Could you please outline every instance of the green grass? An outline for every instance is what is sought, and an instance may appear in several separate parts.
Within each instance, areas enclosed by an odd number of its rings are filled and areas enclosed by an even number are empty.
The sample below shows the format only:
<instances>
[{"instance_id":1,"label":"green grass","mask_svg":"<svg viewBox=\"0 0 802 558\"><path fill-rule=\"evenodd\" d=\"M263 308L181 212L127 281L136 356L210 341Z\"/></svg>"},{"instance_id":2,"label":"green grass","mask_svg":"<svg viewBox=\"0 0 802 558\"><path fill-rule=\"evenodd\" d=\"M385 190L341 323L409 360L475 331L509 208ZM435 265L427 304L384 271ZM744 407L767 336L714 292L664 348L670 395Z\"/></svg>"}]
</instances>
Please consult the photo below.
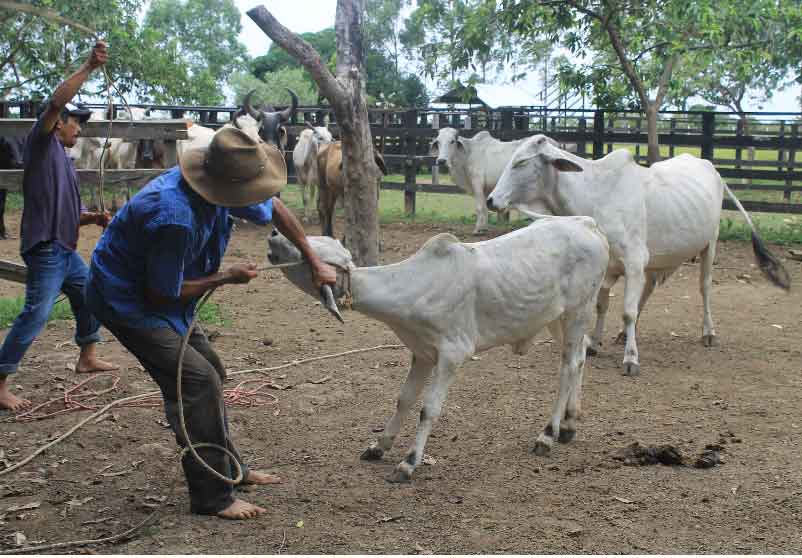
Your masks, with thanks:
<instances>
[{"instance_id":1,"label":"green grass","mask_svg":"<svg viewBox=\"0 0 802 558\"><path fill-rule=\"evenodd\" d=\"M200 310L198 314L198 318L200 322L208 325L221 326L230 326L230 321L224 314L222 308L219 304L212 302L207 302Z\"/></svg>"},{"instance_id":2,"label":"green grass","mask_svg":"<svg viewBox=\"0 0 802 558\"><path fill-rule=\"evenodd\" d=\"M23 309L25 299L23 295L17 297L13 297L0 298L0 328L9 328L15 319ZM54 307L47 321L73 319L73 315L69 304L67 300L60 300Z\"/></svg>"},{"instance_id":3,"label":"green grass","mask_svg":"<svg viewBox=\"0 0 802 558\"><path fill-rule=\"evenodd\" d=\"M13 322L22 310L24 306L24 296L12 297L0 298L0 329L4 329L10 327ZM203 323L210 325L221 326L226 326L230 325L230 321L225 316L221 307L217 304L209 301L201 310L199 314L199 320ZM74 319L68 300L61 300L55 305L48 318L48 322L56 320L70 320Z\"/></svg>"}]
</instances>

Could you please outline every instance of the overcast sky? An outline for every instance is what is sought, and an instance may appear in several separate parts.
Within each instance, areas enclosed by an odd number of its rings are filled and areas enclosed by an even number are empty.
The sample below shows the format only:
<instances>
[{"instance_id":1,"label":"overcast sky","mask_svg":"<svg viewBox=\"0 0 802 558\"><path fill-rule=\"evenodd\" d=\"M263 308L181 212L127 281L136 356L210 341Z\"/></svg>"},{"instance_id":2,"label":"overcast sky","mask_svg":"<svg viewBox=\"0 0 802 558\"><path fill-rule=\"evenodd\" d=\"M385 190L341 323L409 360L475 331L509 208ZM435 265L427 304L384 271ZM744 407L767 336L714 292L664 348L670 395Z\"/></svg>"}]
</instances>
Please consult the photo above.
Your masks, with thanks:
<instances>
[{"instance_id":1,"label":"overcast sky","mask_svg":"<svg viewBox=\"0 0 802 558\"><path fill-rule=\"evenodd\" d=\"M250 19L244 12L260 4L264 5L284 26L297 33L318 31L334 25L336 0L260 0L233 0L241 11L243 31L240 36L242 42L246 45L251 56L258 56L266 53L270 45L270 41L266 36ZM753 111L788 112L800 112L799 98L801 85L797 84L787 90L777 93L771 101L760 106L755 102L746 103L747 109ZM529 89L529 93L535 95L538 91L537 79L528 79L523 87Z\"/></svg>"}]
</instances>

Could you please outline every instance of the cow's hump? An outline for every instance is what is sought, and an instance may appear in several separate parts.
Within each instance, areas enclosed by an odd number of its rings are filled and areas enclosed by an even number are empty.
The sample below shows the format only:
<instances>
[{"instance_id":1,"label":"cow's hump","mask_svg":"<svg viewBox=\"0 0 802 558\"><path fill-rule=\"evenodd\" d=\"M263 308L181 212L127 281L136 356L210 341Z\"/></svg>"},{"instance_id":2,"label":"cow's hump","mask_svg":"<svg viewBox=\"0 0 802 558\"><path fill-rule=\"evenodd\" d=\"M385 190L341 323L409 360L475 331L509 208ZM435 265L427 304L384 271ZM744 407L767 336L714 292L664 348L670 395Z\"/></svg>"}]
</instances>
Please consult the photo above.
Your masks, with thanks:
<instances>
[{"instance_id":1,"label":"cow's hump","mask_svg":"<svg viewBox=\"0 0 802 558\"><path fill-rule=\"evenodd\" d=\"M447 257L453 253L455 249L459 248L461 244L458 238L449 233L441 233L431 238L421 247L415 256L428 256L438 258L443 258Z\"/></svg>"}]
</instances>

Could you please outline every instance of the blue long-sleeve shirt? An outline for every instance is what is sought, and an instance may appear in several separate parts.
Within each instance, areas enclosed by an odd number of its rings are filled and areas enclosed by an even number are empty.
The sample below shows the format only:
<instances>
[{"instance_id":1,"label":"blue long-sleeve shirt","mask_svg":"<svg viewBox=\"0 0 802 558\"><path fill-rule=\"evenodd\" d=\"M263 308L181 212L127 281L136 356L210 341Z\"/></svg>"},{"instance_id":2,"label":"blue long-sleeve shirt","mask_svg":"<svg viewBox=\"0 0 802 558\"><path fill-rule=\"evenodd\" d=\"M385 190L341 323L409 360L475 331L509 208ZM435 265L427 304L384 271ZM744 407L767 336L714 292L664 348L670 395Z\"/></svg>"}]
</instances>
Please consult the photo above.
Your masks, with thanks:
<instances>
[{"instance_id":1,"label":"blue long-sleeve shirt","mask_svg":"<svg viewBox=\"0 0 802 558\"><path fill-rule=\"evenodd\" d=\"M272 218L272 200L244 208L226 208L210 204L194 193L181 176L179 168L175 167L153 180L140 191L117 213L98 243L92 256L86 300L94 314L102 321L116 322L134 328L146 329L169 327L181 335L185 334L194 314L197 299L182 303L179 298L183 281L205 277L218 271L233 229L231 215L266 225ZM155 308L146 302L145 291L146 287L171 300L169 304Z\"/></svg>"}]
</instances>

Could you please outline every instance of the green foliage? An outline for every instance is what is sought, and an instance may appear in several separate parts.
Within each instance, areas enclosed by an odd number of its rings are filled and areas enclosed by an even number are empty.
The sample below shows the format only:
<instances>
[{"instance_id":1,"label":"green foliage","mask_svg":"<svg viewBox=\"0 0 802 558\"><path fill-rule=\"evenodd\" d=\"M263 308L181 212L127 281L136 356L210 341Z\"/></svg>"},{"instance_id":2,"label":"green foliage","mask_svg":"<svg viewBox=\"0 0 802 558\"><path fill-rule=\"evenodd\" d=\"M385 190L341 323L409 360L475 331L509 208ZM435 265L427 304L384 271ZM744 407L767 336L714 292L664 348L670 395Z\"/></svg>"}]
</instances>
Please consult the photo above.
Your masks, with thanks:
<instances>
[{"instance_id":1,"label":"green foliage","mask_svg":"<svg viewBox=\"0 0 802 558\"><path fill-rule=\"evenodd\" d=\"M210 105L222 103L224 99L223 86L234 71L244 68L247 56L245 47L239 41L238 36L241 30L240 13L232 0L152 0L143 24L143 41L148 53L157 53L154 61L147 60L148 66L156 66L141 80L144 95L156 102L200 103Z\"/></svg>"},{"instance_id":2,"label":"green foliage","mask_svg":"<svg viewBox=\"0 0 802 558\"><path fill-rule=\"evenodd\" d=\"M0 97L47 97L64 76L78 68L86 59L95 39L75 28L54 23L37 15L0 9ZM143 63L136 16L144 0L33 0L30 4L47 9L95 30L109 43L111 56L107 67L122 91L132 91ZM104 87L101 75L96 72L84 92L96 93Z\"/></svg>"},{"instance_id":3,"label":"green foliage","mask_svg":"<svg viewBox=\"0 0 802 558\"><path fill-rule=\"evenodd\" d=\"M120 92L138 94L141 100L164 103L217 104L223 101L223 87L232 71L243 68L247 52L237 38L240 32L240 12L231 0L152 0L141 25L136 16L146 4L145 0L34 0L32 3L94 29L109 43L110 58L107 68ZM7 96L43 98L49 96L60 81L86 59L94 39L71 27L55 24L38 16L0 10L0 98ZM101 72L95 72L83 90L83 94L96 95L104 91L105 85Z\"/></svg>"},{"instance_id":4,"label":"green foliage","mask_svg":"<svg viewBox=\"0 0 802 558\"><path fill-rule=\"evenodd\" d=\"M262 79L264 74L290 68L300 68L300 64L279 46L273 43L265 55L254 58L250 65L251 73L258 78ZM299 36L311 45L320 55L324 63L332 60L336 54L336 37L334 27L317 32L302 33Z\"/></svg>"},{"instance_id":5,"label":"green foliage","mask_svg":"<svg viewBox=\"0 0 802 558\"><path fill-rule=\"evenodd\" d=\"M367 0L363 29L364 35L366 73L367 74L366 89L370 101L395 106L424 106L428 104L428 95L424 84L418 76L399 71L401 15L402 8L408 4L408 0ZM318 87L299 63L276 44L272 44L267 54L254 59L249 68L253 76L267 82L276 79L276 72L297 69L316 92ZM336 60L336 35L333 27L321 31L300 34L319 54L330 70L334 71ZM239 93L243 88L239 85L245 80L239 76L230 85ZM252 88L259 88L259 83L251 82ZM311 104L319 101L317 94Z\"/></svg>"},{"instance_id":6,"label":"green foliage","mask_svg":"<svg viewBox=\"0 0 802 558\"><path fill-rule=\"evenodd\" d=\"M252 74L244 72L237 72L232 75L229 84L235 95L235 103L240 104L247 93L252 90L256 90L254 97L255 101L262 104L283 105L289 104L291 100L286 88L293 90L298 95L300 104L315 105L318 100L317 90L312 86L303 69L284 67L275 71L262 74L262 80Z\"/></svg>"},{"instance_id":7,"label":"green foliage","mask_svg":"<svg viewBox=\"0 0 802 558\"><path fill-rule=\"evenodd\" d=\"M0 328L5 328L10 327L13 322L23 309L25 300L24 296L0 298ZM65 300L60 300L54 307L47 321L73 319L73 315L69 303Z\"/></svg>"}]
</instances>

